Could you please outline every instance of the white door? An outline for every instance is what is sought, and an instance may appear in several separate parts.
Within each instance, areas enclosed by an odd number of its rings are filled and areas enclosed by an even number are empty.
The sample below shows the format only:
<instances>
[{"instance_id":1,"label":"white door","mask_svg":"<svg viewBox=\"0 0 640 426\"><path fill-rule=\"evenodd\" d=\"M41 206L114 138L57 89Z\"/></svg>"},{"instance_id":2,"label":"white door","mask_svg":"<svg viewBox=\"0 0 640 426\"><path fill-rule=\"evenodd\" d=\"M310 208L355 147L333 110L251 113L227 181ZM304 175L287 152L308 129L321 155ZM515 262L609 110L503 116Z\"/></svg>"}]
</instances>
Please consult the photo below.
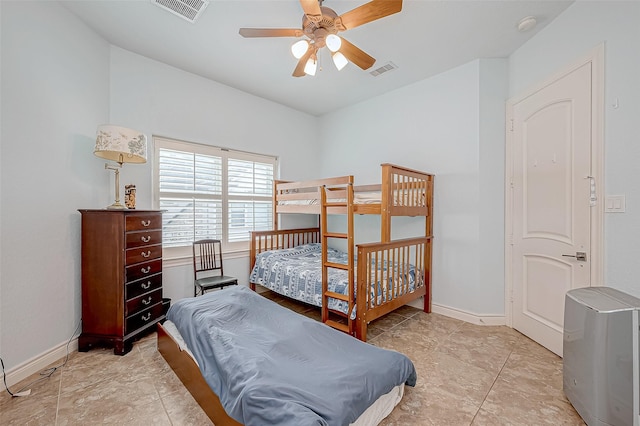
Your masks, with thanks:
<instances>
[{"instance_id":1,"label":"white door","mask_svg":"<svg viewBox=\"0 0 640 426\"><path fill-rule=\"evenodd\" d=\"M591 286L591 211L595 204L595 181L592 177L591 165L592 119L592 63L588 62L518 101L508 104L508 143L512 144L510 148L511 189L509 199L511 203L511 236L511 254L512 326L557 354L562 356L562 342L565 293L572 288Z\"/></svg>"}]
</instances>

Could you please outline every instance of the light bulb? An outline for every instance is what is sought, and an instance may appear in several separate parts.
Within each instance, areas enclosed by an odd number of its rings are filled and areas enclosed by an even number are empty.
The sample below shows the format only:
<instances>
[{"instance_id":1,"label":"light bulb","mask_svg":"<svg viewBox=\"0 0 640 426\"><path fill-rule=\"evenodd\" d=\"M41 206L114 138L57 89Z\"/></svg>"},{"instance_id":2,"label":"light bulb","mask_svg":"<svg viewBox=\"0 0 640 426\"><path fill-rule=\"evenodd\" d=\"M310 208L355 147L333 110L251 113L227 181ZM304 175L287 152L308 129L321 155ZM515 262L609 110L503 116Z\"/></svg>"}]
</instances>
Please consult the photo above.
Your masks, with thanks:
<instances>
[{"instance_id":1,"label":"light bulb","mask_svg":"<svg viewBox=\"0 0 640 426\"><path fill-rule=\"evenodd\" d=\"M307 51L309 47L309 44L307 40L299 40L291 46L291 51L293 55L296 59L300 59Z\"/></svg>"},{"instance_id":2,"label":"light bulb","mask_svg":"<svg viewBox=\"0 0 640 426\"><path fill-rule=\"evenodd\" d=\"M334 34L330 34L325 38L325 43L328 49L332 52L336 52L340 49L341 45L341 38L338 36Z\"/></svg>"},{"instance_id":3,"label":"light bulb","mask_svg":"<svg viewBox=\"0 0 640 426\"><path fill-rule=\"evenodd\" d=\"M308 59L306 64L304 68L304 72L308 75L315 76L316 71L317 67L317 60L314 56L316 55L314 55Z\"/></svg>"},{"instance_id":4,"label":"light bulb","mask_svg":"<svg viewBox=\"0 0 640 426\"><path fill-rule=\"evenodd\" d=\"M348 61L344 55L340 52L336 52L332 54L332 58L335 65L338 70L342 70L348 63Z\"/></svg>"}]
</instances>

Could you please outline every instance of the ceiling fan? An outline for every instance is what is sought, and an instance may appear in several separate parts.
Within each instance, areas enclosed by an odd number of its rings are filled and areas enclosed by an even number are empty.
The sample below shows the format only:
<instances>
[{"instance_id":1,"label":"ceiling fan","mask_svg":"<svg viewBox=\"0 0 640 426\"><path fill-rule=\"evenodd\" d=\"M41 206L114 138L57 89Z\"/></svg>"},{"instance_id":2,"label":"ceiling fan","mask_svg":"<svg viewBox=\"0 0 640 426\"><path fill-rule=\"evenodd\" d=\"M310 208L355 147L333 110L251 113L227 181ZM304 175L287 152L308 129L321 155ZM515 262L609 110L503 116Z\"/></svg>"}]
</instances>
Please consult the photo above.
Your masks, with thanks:
<instances>
[{"instance_id":1,"label":"ceiling fan","mask_svg":"<svg viewBox=\"0 0 640 426\"><path fill-rule=\"evenodd\" d=\"M373 0L339 16L334 10L322 5L323 0L299 0L304 12L301 29L259 28L241 28L238 33L244 37L306 37L306 39L300 40L292 45L292 53L299 60L292 75L297 78L306 75L314 75L317 67L317 51L325 46L331 51L334 64L340 70L350 61L364 70L369 68L374 64L375 59L337 34L393 14L402 11L402 0Z\"/></svg>"}]
</instances>

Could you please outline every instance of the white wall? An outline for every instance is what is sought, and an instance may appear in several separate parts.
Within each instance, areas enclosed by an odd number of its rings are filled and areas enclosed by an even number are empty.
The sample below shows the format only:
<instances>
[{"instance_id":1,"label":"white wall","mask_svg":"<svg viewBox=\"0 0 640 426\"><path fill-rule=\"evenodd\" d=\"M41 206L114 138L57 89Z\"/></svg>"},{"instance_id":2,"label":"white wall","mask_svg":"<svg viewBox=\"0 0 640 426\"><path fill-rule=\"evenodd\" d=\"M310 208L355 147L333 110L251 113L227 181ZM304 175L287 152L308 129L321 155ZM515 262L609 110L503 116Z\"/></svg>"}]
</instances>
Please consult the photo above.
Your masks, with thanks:
<instances>
[{"instance_id":1,"label":"white wall","mask_svg":"<svg viewBox=\"0 0 640 426\"><path fill-rule=\"evenodd\" d=\"M92 150L95 139L96 125L108 118L109 68L109 45L78 21L75 17L55 3L13 2L2 1L0 5L2 13L1 151L0 226L2 230L0 272L1 298L0 321L2 325L0 339L5 366L8 370L66 341L71 337L80 318L80 216L77 209L98 203L101 180L96 172L99 166L93 159Z\"/></svg>"},{"instance_id":2,"label":"white wall","mask_svg":"<svg viewBox=\"0 0 640 426\"><path fill-rule=\"evenodd\" d=\"M2 356L2 173L0 173L0 356ZM2 96L1 94L2 84L2 55L0 55L0 165L2 165L2 104L1 100ZM2 52L2 44L3 34L0 30L0 52ZM2 8L0 5L0 26L2 23Z\"/></svg>"},{"instance_id":3,"label":"white wall","mask_svg":"<svg viewBox=\"0 0 640 426\"><path fill-rule=\"evenodd\" d=\"M10 371L65 343L71 336L81 316L80 287L80 208L101 208L113 202L113 173L103 169L104 161L92 155L97 125L108 122L141 130L149 136L156 134L191 141L281 156L281 175L295 180L317 175L318 165L306 159L317 157L317 118L159 63L111 46L55 2L15 2L1 1L2 23L2 113L0 195L1 260L0 265L0 345L5 366ZM137 184L138 208L151 208L151 164L125 165L121 174L121 186L129 182ZM165 268L165 296L178 299L192 294L191 267ZM242 277L248 276L248 258L229 260L228 271Z\"/></svg>"},{"instance_id":4,"label":"white wall","mask_svg":"<svg viewBox=\"0 0 640 426\"><path fill-rule=\"evenodd\" d=\"M280 163L280 176L287 179L307 179L317 177L319 170L318 162L309 160L318 157L318 123L315 117L240 91L218 83L113 46L111 52L110 117L112 123L132 127L149 135L159 135L182 140L265 154L278 155ZM165 262L163 282L164 296L175 300L193 295L193 276L191 259L178 266L171 266L172 262ZM122 184L135 183L139 208L152 208L152 165L149 161L146 165L126 165L121 174ZM238 277L241 283L248 284L249 266L248 253L234 258L229 256L225 257L225 274ZM150 144L148 157L152 158L153 148ZM103 204L108 205L106 198Z\"/></svg>"},{"instance_id":5,"label":"white wall","mask_svg":"<svg viewBox=\"0 0 640 426\"><path fill-rule=\"evenodd\" d=\"M505 183L505 103L508 91L508 59L484 59L480 61L479 132L480 137L479 158L479 246L478 261L479 276L473 296L484 300L484 311L475 311L487 314L504 314L505 310L504 241Z\"/></svg>"},{"instance_id":6,"label":"white wall","mask_svg":"<svg viewBox=\"0 0 640 426\"><path fill-rule=\"evenodd\" d=\"M2 347L2 307L3 305L2 298L2 246L1 242L2 240L2 173L0 173L0 357L3 352ZM2 110L1 99L0 100L0 166L2 163ZM2 56L0 53L0 98L1 98L2 76ZM3 36L2 31L0 31L0 52L2 51L2 44ZM2 8L0 5L0 24L2 21Z\"/></svg>"},{"instance_id":7,"label":"white wall","mask_svg":"<svg viewBox=\"0 0 640 426\"><path fill-rule=\"evenodd\" d=\"M433 303L475 314L504 314L504 288L502 250L489 252L484 244L487 240L492 248L503 245L503 206L502 195L504 136L504 102L506 98L506 61L477 60L431 78L327 115L321 118L322 132L322 163L324 176L353 174L359 184L380 182L380 163L388 162L435 173L433 280ZM377 217L358 217L356 223L356 241L379 241L379 221ZM410 218L395 218L392 238L399 238L420 234L423 230L423 220ZM496 268L480 267L481 260ZM495 236L489 232L493 229L499 229ZM489 107L480 114L480 107ZM485 221L489 226L481 231ZM480 232L484 242L480 246ZM481 127L480 119L487 120Z\"/></svg>"},{"instance_id":8,"label":"white wall","mask_svg":"<svg viewBox=\"0 0 640 426\"><path fill-rule=\"evenodd\" d=\"M638 136L637 125L640 114L640 53L640 1L604 1L600 2L578 1L518 50L510 58L510 96L514 96L535 85L572 62L582 57L599 44L605 42L605 192L610 195L626 194L626 213L605 214L605 283L592 283L611 286L640 297L640 264L637 260L640 256L640 247L637 242L640 231L640 181L638 177L640 158L640 140Z\"/></svg>"}]
</instances>

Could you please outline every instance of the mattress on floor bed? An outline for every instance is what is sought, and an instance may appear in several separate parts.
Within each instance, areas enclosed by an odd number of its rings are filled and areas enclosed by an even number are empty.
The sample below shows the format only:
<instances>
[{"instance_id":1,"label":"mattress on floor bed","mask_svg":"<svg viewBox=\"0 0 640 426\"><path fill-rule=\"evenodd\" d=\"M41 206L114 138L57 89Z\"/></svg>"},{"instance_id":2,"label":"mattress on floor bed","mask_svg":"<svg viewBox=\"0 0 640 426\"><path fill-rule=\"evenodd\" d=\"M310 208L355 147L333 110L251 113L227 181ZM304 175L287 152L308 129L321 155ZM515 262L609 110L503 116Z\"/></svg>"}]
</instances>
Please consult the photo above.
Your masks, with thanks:
<instances>
[{"instance_id":1,"label":"mattress on floor bed","mask_svg":"<svg viewBox=\"0 0 640 426\"><path fill-rule=\"evenodd\" d=\"M359 416L357 420L349 425L351 426L372 426L377 425L392 412L395 407L401 400L404 394L404 383L395 387L389 392L381 396ZM180 349L190 356L196 364L198 364L196 359L177 329L171 321L168 320L163 323L163 327Z\"/></svg>"},{"instance_id":2,"label":"mattress on floor bed","mask_svg":"<svg viewBox=\"0 0 640 426\"><path fill-rule=\"evenodd\" d=\"M400 396L392 390L405 384L415 386L416 372L412 363L404 354L375 347L280 306L242 286L238 286L176 302L166 316L174 324L197 362L206 381L219 398L228 415L246 425L276 424L281 425L343 425L353 423L382 396L391 393L391 399L397 401Z\"/></svg>"}]
</instances>

